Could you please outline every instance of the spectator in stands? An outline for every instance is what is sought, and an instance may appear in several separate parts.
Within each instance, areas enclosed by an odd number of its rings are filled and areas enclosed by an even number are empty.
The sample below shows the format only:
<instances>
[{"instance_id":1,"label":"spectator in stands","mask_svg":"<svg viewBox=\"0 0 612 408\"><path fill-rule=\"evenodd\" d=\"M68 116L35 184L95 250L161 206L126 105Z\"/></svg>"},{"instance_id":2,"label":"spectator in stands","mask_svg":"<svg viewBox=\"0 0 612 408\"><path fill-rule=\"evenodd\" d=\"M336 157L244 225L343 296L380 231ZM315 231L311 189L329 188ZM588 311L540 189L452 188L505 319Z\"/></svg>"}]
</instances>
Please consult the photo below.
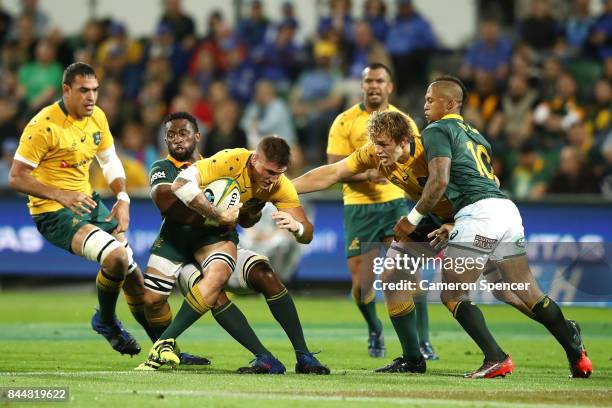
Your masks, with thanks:
<instances>
[{"instance_id":1,"label":"spectator in stands","mask_svg":"<svg viewBox=\"0 0 612 408\"><path fill-rule=\"evenodd\" d=\"M595 20L590 13L590 0L574 0L574 6L573 11L566 22L564 24L564 41L567 48L567 54L570 56L577 56L583 54L589 38L589 34L591 31Z\"/></svg>"},{"instance_id":2,"label":"spectator in stands","mask_svg":"<svg viewBox=\"0 0 612 408\"><path fill-rule=\"evenodd\" d=\"M512 55L510 66L510 73L513 75L517 75L526 78L530 87L537 89L540 83L540 69L536 66L533 55L528 48L523 46L515 49Z\"/></svg>"},{"instance_id":3,"label":"spectator in stands","mask_svg":"<svg viewBox=\"0 0 612 408\"><path fill-rule=\"evenodd\" d=\"M550 171L545 162L536 149L536 144L532 141L528 139L521 147L519 153L518 163L513 169L510 180L510 190L514 198L523 199L540 199L546 191L547 182L550 178Z\"/></svg>"},{"instance_id":4,"label":"spectator in stands","mask_svg":"<svg viewBox=\"0 0 612 408\"><path fill-rule=\"evenodd\" d=\"M595 85L593 95L593 103L586 109L586 125L589 132L600 142L604 139L606 134L612 130L612 85L608 79L600 78Z\"/></svg>"},{"instance_id":5,"label":"spectator in stands","mask_svg":"<svg viewBox=\"0 0 612 408\"><path fill-rule=\"evenodd\" d=\"M548 185L547 193L564 194L583 194L588 193L595 194L600 192L599 184L599 180L588 165L584 163L582 156L576 147L572 146L566 146L561 149L559 166Z\"/></svg>"},{"instance_id":6,"label":"spectator in stands","mask_svg":"<svg viewBox=\"0 0 612 408\"><path fill-rule=\"evenodd\" d=\"M51 42L56 50L57 60L64 69L66 67L75 61L74 55L74 51L71 44L64 36L60 29L56 27L51 27L44 38Z\"/></svg>"},{"instance_id":7,"label":"spectator in stands","mask_svg":"<svg viewBox=\"0 0 612 408\"><path fill-rule=\"evenodd\" d=\"M0 97L0 141L8 139L19 139L22 127L18 124L18 101L4 97Z\"/></svg>"},{"instance_id":8,"label":"spectator in stands","mask_svg":"<svg viewBox=\"0 0 612 408\"><path fill-rule=\"evenodd\" d=\"M180 42L176 41L173 33L169 26L165 23L161 23L156 29L155 33L151 40L151 43L147 51L147 55L154 55L166 58L170 61L172 73L177 78L183 75L187 72L188 67L191 57L192 47L184 41Z\"/></svg>"},{"instance_id":9,"label":"spectator in stands","mask_svg":"<svg viewBox=\"0 0 612 408\"><path fill-rule=\"evenodd\" d=\"M329 15L319 18L317 33L324 33L329 30L333 30L338 33L339 33L342 43L351 43L353 40L353 18L351 14L351 7L352 5L350 0L329 0Z\"/></svg>"},{"instance_id":10,"label":"spectator in stands","mask_svg":"<svg viewBox=\"0 0 612 408\"><path fill-rule=\"evenodd\" d=\"M21 15L16 19L15 26L15 34L10 42L12 49L11 53L13 54L12 58L20 65L30 62L34 59L34 56L37 42L40 37L37 37L32 17L28 15Z\"/></svg>"},{"instance_id":11,"label":"spectator in stands","mask_svg":"<svg viewBox=\"0 0 612 408\"><path fill-rule=\"evenodd\" d=\"M398 13L396 19L391 23L386 40L386 47L391 55L395 72L398 73L396 83L398 94L403 95L413 87L426 81L430 56L436 45L436 41L431 24L417 12L411 0L398 0Z\"/></svg>"},{"instance_id":12,"label":"spectator in stands","mask_svg":"<svg viewBox=\"0 0 612 408\"><path fill-rule=\"evenodd\" d=\"M532 112L538 97L537 93L534 89L530 88L526 78L519 75L512 75L509 79L507 92L502 95L500 108L494 115L486 131L487 136L491 139L497 140L502 139L508 147L515 149L522 145L532 133L533 129L532 116Z\"/></svg>"},{"instance_id":13,"label":"spectator in stands","mask_svg":"<svg viewBox=\"0 0 612 408\"><path fill-rule=\"evenodd\" d=\"M213 108L222 103L230 99L229 89L223 81L216 81L211 84L209 91L208 96L209 101L213 107Z\"/></svg>"},{"instance_id":14,"label":"spectator in stands","mask_svg":"<svg viewBox=\"0 0 612 408\"><path fill-rule=\"evenodd\" d=\"M297 77L301 68L305 63L306 58L302 48L295 43L294 38L296 29L292 22L287 21L279 25L274 39L258 47L253 51L252 56L253 61L257 66L259 74L259 78L269 80L275 82L276 87L282 93L287 94L291 84Z\"/></svg>"},{"instance_id":15,"label":"spectator in stands","mask_svg":"<svg viewBox=\"0 0 612 408\"><path fill-rule=\"evenodd\" d=\"M568 146L574 147L579 154L582 160L587 163L592 163L594 156L594 149L593 138L582 121L578 120L571 125L566 133L566 142Z\"/></svg>"},{"instance_id":16,"label":"spectator in stands","mask_svg":"<svg viewBox=\"0 0 612 408\"><path fill-rule=\"evenodd\" d=\"M532 0L529 13L527 17L518 24L518 36L521 42L529 46L538 53L545 55L552 52L562 38L559 22L551 15L550 0Z\"/></svg>"},{"instance_id":17,"label":"spectator in stands","mask_svg":"<svg viewBox=\"0 0 612 408\"><path fill-rule=\"evenodd\" d=\"M277 96L273 83L266 80L261 80L257 82L255 96L253 100L246 108L241 121L241 127L246 132L249 148L254 149L262 138L270 134L276 134L287 141L289 145L295 145L297 141L289 107L284 101Z\"/></svg>"},{"instance_id":18,"label":"spectator in stands","mask_svg":"<svg viewBox=\"0 0 612 408\"><path fill-rule=\"evenodd\" d=\"M131 120L125 124L121 133L120 142L121 150L124 156L127 156L142 165L146 172L150 169L152 164L160 157L154 145L150 143L146 136L144 127L139 121Z\"/></svg>"},{"instance_id":19,"label":"spectator in stands","mask_svg":"<svg viewBox=\"0 0 612 408\"><path fill-rule=\"evenodd\" d=\"M383 0L367 0L364 4L364 19L371 27L373 34L377 41L384 43L389 29L389 24L387 20L386 13L387 9L386 4Z\"/></svg>"},{"instance_id":20,"label":"spectator in stands","mask_svg":"<svg viewBox=\"0 0 612 408\"><path fill-rule=\"evenodd\" d=\"M189 112L200 122L204 125L203 129L210 129L213 124L213 108L208 101L204 98L201 90L193 79L186 76L181 79L178 94L173 100L170 107L170 112L184 111ZM202 126L197 127L202 128Z\"/></svg>"},{"instance_id":21,"label":"spectator in stands","mask_svg":"<svg viewBox=\"0 0 612 408\"><path fill-rule=\"evenodd\" d=\"M534 111L534 123L537 127L542 147L550 148L559 145L562 140L562 132L568 129L576 121L584 118L584 110L578 103L576 96L576 85L575 81L571 75L567 73L562 73L557 81L555 96L551 99L545 100L539 103Z\"/></svg>"},{"instance_id":22,"label":"spectator in stands","mask_svg":"<svg viewBox=\"0 0 612 408\"><path fill-rule=\"evenodd\" d=\"M279 26L287 25L292 26L296 31L299 27L299 22L295 15L295 11L293 3L290 1L284 1L281 7L281 19L279 23Z\"/></svg>"},{"instance_id":23,"label":"spectator in stands","mask_svg":"<svg viewBox=\"0 0 612 408\"><path fill-rule=\"evenodd\" d=\"M237 47L228 52L228 68L225 74L224 78L231 97L241 105L239 106L245 106L252 98L257 77L257 70L255 64L252 63L250 58L246 57Z\"/></svg>"},{"instance_id":24,"label":"spectator in stands","mask_svg":"<svg viewBox=\"0 0 612 408\"><path fill-rule=\"evenodd\" d=\"M208 94L210 87L217 77L215 70L215 62L212 53L208 52L202 52L198 54L197 59L194 61L193 72L189 75L193 78L204 95Z\"/></svg>"},{"instance_id":25,"label":"spectator in stands","mask_svg":"<svg viewBox=\"0 0 612 408\"><path fill-rule=\"evenodd\" d=\"M247 52L245 45L224 20L220 13L213 13L209 18L209 23L208 34L202 42L196 48L192 56L189 66L189 73L193 73L200 53L204 52L208 52L212 54L215 62L215 66L216 70L219 74L223 74L227 71L228 67L229 52L237 48L246 56Z\"/></svg>"},{"instance_id":26,"label":"spectator in stands","mask_svg":"<svg viewBox=\"0 0 612 408\"><path fill-rule=\"evenodd\" d=\"M25 91L25 96L28 107L32 112L39 110L43 106L52 103L53 99L59 96L60 89L60 85L62 81L63 69L56 59L56 52L52 43L47 40L42 40L37 43L35 61L24 65L19 70L18 75L19 85L23 87Z\"/></svg>"},{"instance_id":27,"label":"spectator in stands","mask_svg":"<svg viewBox=\"0 0 612 408\"><path fill-rule=\"evenodd\" d=\"M362 73L365 68L368 64L376 62L381 63L388 67L392 66L390 55L381 43L375 37L370 24L364 20L355 22L355 42L349 53L348 64L348 77L361 81Z\"/></svg>"},{"instance_id":28,"label":"spectator in stands","mask_svg":"<svg viewBox=\"0 0 612 408\"><path fill-rule=\"evenodd\" d=\"M104 40L105 34L105 30L101 21L92 19L86 22L79 36L73 40L75 50L85 50L92 55L97 56L99 47Z\"/></svg>"},{"instance_id":29,"label":"spectator in stands","mask_svg":"<svg viewBox=\"0 0 612 408\"><path fill-rule=\"evenodd\" d=\"M475 72L479 70L485 71L493 74L497 80L505 80L507 77L512 54L512 46L510 40L500 34L500 28L498 23L493 20L484 20L480 25L480 33L474 44L470 46L465 56L461 70L461 77L467 82L473 80Z\"/></svg>"},{"instance_id":30,"label":"spectator in stands","mask_svg":"<svg viewBox=\"0 0 612 408\"><path fill-rule=\"evenodd\" d=\"M21 0L21 10L17 18L20 19L24 16L28 17L32 23L33 33L36 38L41 38L47 31L49 27L49 18L46 13L41 11L38 6L38 0ZM12 31L12 39L22 35L21 31L19 27L14 27L17 29Z\"/></svg>"},{"instance_id":31,"label":"spectator in stands","mask_svg":"<svg viewBox=\"0 0 612 408\"><path fill-rule=\"evenodd\" d=\"M160 19L158 25L159 28L162 24L170 30L175 40L180 43L184 43L193 42L195 39L195 26L192 18L182 10L181 0L165 0L165 8L164 13Z\"/></svg>"},{"instance_id":32,"label":"spectator in stands","mask_svg":"<svg viewBox=\"0 0 612 408\"><path fill-rule=\"evenodd\" d=\"M330 126L342 105L342 97L336 86L340 83L341 76L332 70L331 65L332 58L337 50L330 44L326 42L320 42L315 45L314 53L316 64L314 68L303 72L293 89L290 99L293 112L299 134L300 145L305 148L305 152L308 162L314 164L323 162L325 157L325 143Z\"/></svg>"},{"instance_id":33,"label":"spectator in stands","mask_svg":"<svg viewBox=\"0 0 612 408\"><path fill-rule=\"evenodd\" d=\"M202 139L200 151L206 158L224 149L233 148L247 148L247 140L246 133L242 130L238 124L240 113L239 107L237 103L229 98L214 107L214 119L212 130Z\"/></svg>"},{"instance_id":34,"label":"spectator in stands","mask_svg":"<svg viewBox=\"0 0 612 408\"><path fill-rule=\"evenodd\" d=\"M143 55L143 50L141 44L137 41L130 38L127 33L125 25L119 22L113 22L109 28L108 33L108 38L102 42L98 50L97 55L98 62L105 65L110 53L120 53L124 56L126 65L137 65L142 61Z\"/></svg>"},{"instance_id":35,"label":"spectator in stands","mask_svg":"<svg viewBox=\"0 0 612 408\"><path fill-rule=\"evenodd\" d=\"M467 121L475 127L482 130L487 131L490 122L493 118L500 108L500 95L497 88L497 84L493 73L481 70L475 72L475 83L474 90L469 92L466 105L464 109L464 115Z\"/></svg>"},{"instance_id":36,"label":"spectator in stands","mask_svg":"<svg viewBox=\"0 0 612 408\"><path fill-rule=\"evenodd\" d=\"M266 39L266 34L270 24L264 13L262 1L260 0L250 0L248 3L249 12L247 17L241 19L238 25L238 35L240 39L247 47L249 52L259 46L263 45Z\"/></svg>"},{"instance_id":37,"label":"spectator in stands","mask_svg":"<svg viewBox=\"0 0 612 408\"><path fill-rule=\"evenodd\" d=\"M602 14L595 19L589 40L591 45L596 48L597 54L602 61L612 56L612 0L606 0L603 2L604 6Z\"/></svg>"}]
</instances>

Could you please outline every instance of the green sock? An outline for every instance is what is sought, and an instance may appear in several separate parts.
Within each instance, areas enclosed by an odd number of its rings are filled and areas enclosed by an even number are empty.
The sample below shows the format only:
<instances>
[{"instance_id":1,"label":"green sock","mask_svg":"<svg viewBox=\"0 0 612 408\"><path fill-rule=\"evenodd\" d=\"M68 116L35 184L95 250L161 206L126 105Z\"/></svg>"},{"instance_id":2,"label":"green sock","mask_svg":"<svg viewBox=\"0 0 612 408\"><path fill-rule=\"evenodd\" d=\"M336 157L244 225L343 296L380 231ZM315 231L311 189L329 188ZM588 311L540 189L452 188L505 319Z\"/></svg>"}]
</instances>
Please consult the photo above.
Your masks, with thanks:
<instances>
[{"instance_id":1,"label":"green sock","mask_svg":"<svg viewBox=\"0 0 612 408\"><path fill-rule=\"evenodd\" d=\"M102 321L107 322L112 322L115 317L115 313L116 305L119 294L119 289L115 292L104 289L97 287L97 294L100 314Z\"/></svg>"},{"instance_id":2,"label":"green sock","mask_svg":"<svg viewBox=\"0 0 612 408\"><path fill-rule=\"evenodd\" d=\"M416 308L416 323L417 331L419 339L419 345L429 341L429 329L428 308L427 299L425 295L419 295L414 297L414 301Z\"/></svg>"},{"instance_id":3,"label":"green sock","mask_svg":"<svg viewBox=\"0 0 612 408\"><path fill-rule=\"evenodd\" d=\"M194 323L203 315L191 307L187 300L183 301L183 302L179 311L171 323L166 329L159 337L161 339L175 339Z\"/></svg>"},{"instance_id":4,"label":"green sock","mask_svg":"<svg viewBox=\"0 0 612 408\"><path fill-rule=\"evenodd\" d=\"M150 327L150 333L148 330L147 333L154 344L162 335L162 333L170 326L168 325L164 326L154 326Z\"/></svg>"},{"instance_id":5,"label":"green sock","mask_svg":"<svg viewBox=\"0 0 612 408\"><path fill-rule=\"evenodd\" d=\"M272 355L262 344L249 324L246 318L237 306L230 301L224 305L212 311L213 316L220 326L224 328L232 337L253 354L263 354Z\"/></svg>"},{"instance_id":6,"label":"green sock","mask_svg":"<svg viewBox=\"0 0 612 408\"><path fill-rule=\"evenodd\" d=\"M391 316L390 319L401 344L403 355L406 358L413 361L415 360L419 360L423 357L420 352L416 325L416 308L407 313L397 316Z\"/></svg>"},{"instance_id":7,"label":"green sock","mask_svg":"<svg viewBox=\"0 0 612 408\"><path fill-rule=\"evenodd\" d=\"M131 312L136 321L141 325L151 340L154 342L158 339L163 330L157 333L156 328L150 326L146 318L145 314L143 310L136 311L132 310Z\"/></svg>"},{"instance_id":8,"label":"green sock","mask_svg":"<svg viewBox=\"0 0 612 408\"><path fill-rule=\"evenodd\" d=\"M376 313L376 303L374 300L366 304L358 302L356 303L367 323L369 333L373 332L380 333L383 327L381 322Z\"/></svg>"},{"instance_id":9,"label":"green sock","mask_svg":"<svg viewBox=\"0 0 612 408\"><path fill-rule=\"evenodd\" d=\"M305 341L303 332L297 311L293 301L287 290L285 288L282 292L269 299L266 299L269 309L274 317L284 330L292 344L295 351L299 351L308 353L309 351Z\"/></svg>"},{"instance_id":10,"label":"green sock","mask_svg":"<svg viewBox=\"0 0 612 408\"><path fill-rule=\"evenodd\" d=\"M558 305L546 295L531 308L536 317L538 322L545 326L549 331L557 340L564 349L570 361L575 361L580 358L582 351L580 347L573 341L573 334L567 324L564 316Z\"/></svg>"},{"instance_id":11,"label":"green sock","mask_svg":"<svg viewBox=\"0 0 612 408\"><path fill-rule=\"evenodd\" d=\"M469 301L461 301L456 307L454 314L455 318L469 335L477 344L484 354L486 361L501 361L506 358L506 354L499 346L488 329L483 315L479 308L473 303Z\"/></svg>"}]
</instances>

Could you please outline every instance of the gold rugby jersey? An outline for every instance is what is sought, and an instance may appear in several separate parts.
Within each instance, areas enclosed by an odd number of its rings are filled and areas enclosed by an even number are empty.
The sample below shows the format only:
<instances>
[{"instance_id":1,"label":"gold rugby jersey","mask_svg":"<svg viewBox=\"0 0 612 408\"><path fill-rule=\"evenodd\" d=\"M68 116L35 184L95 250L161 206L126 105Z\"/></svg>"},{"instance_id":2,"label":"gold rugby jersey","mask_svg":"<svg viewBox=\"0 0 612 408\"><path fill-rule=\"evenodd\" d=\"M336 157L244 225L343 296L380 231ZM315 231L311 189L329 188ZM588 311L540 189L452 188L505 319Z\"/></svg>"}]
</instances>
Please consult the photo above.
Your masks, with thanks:
<instances>
[{"instance_id":1,"label":"gold rugby jersey","mask_svg":"<svg viewBox=\"0 0 612 408\"><path fill-rule=\"evenodd\" d=\"M95 106L92 116L77 120L69 115L64 104L62 100L44 108L27 124L21 136L18 148L15 154L15 159L34 167L32 174L39 182L63 190L76 191L91 195L92 188L89 182L89 168L97 153L112 146L113 140L105 114L99 107ZM51 200L29 196L29 208L32 215L55 211L63 208L58 202Z\"/></svg>"},{"instance_id":2,"label":"gold rugby jersey","mask_svg":"<svg viewBox=\"0 0 612 408\"><path fill-rule=\"evenodd\" d=\"M240 187L241 201L245 209L257 206L267 202L274 204L279 210L300 207L301 205L295 188L291 182L284 174L279 177L278 181L267 190L258 187L251 179L249 173L249 159L254 152L241 148L223 150L208 158L196 161L195 165L198 170L201 180L201 188L220 178L227 177L234 179Z\"/></svg>"}]
</instances>

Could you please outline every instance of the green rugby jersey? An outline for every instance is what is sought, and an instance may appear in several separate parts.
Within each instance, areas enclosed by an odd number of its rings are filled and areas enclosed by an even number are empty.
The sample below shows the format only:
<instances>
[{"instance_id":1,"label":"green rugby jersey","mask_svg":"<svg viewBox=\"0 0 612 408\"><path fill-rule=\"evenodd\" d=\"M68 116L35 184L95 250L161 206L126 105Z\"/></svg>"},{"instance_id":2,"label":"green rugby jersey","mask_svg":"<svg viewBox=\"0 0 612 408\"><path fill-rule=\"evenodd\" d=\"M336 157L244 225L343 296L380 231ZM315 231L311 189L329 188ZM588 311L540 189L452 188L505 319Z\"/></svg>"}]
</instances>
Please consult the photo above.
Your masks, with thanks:
<instances>
[{"instance_id":1,"label":"green rugby jersey","mask_svg":"<svg viewBox=\"0 0 612 408\"><path fill-rule=\"evenodd\" d=\"M160 159L153 163L149 174L149 178L151 190L157 187L156 186L165 184L170 185L172 184L181 171L189 167L192 163L187 161L183 162L179 161L169 155L164 159Z\"/></svg>"},{"instance_id":2,"label":"green rugby jersey","mask_svg":"<svg viewBox=\"0 0 612 408\"><path fill-rule=\"evenodd\" d=\"M495 178L491 164L491 147L487 140L475 129L471 127L463 121L463 117L455 114L445 116L441 119L428 125L422 133L422 138L426 155L428 162L435 157L449 157L451 160L450 179L445 195L451 203L455 214L462 208L485 198L507 198L505 194L500 191L495 182Z\"/></svg>"}]
</instances>

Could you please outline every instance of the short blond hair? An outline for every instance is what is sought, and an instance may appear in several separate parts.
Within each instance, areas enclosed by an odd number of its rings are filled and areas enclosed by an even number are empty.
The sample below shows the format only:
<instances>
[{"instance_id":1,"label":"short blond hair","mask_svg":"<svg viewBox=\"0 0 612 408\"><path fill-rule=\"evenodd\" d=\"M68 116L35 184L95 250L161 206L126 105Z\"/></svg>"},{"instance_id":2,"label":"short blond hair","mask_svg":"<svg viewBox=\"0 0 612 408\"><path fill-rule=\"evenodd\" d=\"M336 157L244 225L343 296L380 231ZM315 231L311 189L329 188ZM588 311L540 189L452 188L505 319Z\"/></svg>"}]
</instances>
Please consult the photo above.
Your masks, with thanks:
<instances>
[{"instance_id":1,"label":"short blond hair","mask_svg":"<svg viewBox=\"0 0 612 408\"><path fill-rule=\"evenodd\" d=\"M409 123L407 117L402 113L394 111L385 111L383 112L377 111L372 113L368 121L367 129L368 137L373 143L376 136L382 135L386 136L398 144L407 136L409 142L415 139L412 128Z\"/></svg>"}]
</instances>

